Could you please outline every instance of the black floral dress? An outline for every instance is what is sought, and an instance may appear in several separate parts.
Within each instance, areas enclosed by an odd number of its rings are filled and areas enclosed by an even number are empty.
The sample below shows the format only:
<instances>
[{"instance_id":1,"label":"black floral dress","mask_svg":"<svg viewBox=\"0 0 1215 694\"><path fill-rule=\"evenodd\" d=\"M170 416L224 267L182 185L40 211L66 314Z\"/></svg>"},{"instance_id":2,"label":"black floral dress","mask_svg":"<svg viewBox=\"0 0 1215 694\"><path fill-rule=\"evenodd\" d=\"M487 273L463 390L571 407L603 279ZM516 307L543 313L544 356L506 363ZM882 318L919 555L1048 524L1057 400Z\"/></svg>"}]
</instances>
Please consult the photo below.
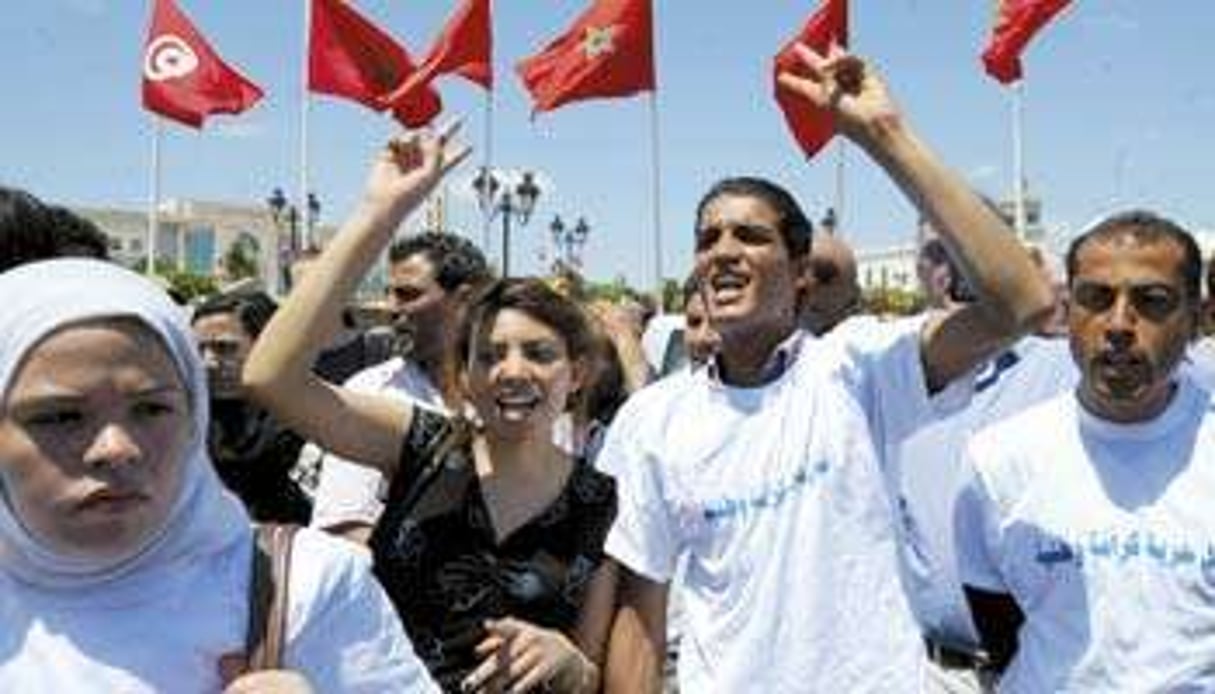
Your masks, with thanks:
<instances>
[{"instance_id":1,"label":"black floral dress","mask_svg":"<svg viewBox=\"0 0 1215 694\"><path fill-rule=\"evenodd\" d=\"M473 648L485 638L484 620L509 616L568 633L576 626L590 578L603 559L603 544L616 512L615 482L583 460L578 460L562 491L550 506L498 543L471 461L471 451L461 446L434 459L434 442L444 437L452 424L443 416L417 408L403 449L401 466L391 485L386 508L370 539L377 575L393 601L416 650L445 691L459 691L459 683L481 662ZM419 495L417 479L433 479Z\"/></svg>"}]
</instances>

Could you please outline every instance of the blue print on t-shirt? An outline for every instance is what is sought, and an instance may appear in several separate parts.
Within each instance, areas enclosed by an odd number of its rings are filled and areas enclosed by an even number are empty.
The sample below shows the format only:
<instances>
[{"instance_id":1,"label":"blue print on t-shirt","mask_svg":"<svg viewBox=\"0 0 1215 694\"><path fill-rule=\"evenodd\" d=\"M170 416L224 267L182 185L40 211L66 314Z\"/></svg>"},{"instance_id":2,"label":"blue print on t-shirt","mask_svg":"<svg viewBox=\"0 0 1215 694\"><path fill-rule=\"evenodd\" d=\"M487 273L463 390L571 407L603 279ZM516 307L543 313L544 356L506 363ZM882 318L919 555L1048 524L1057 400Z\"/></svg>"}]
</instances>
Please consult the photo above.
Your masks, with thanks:
<instances>
[{"instance_id":1,"label":"blue print on t-shirt","mask_svg":"<svg viewBox=\"0 0 1215 694\"><path fill-rule=\"evenodd\" d=\"M1215 570L1215 542L1201 542L1196 544L1189 539L1177 536L1166 536L1138 530L1117 529L1090 532L1071 540L1052 538L1043 540L1034 556L1037 563L1047 566L1066 564L1081 566L1087 561L1115 562L1121 564L1134 560L1146 561L1161 568L1176 569L1198 565L1204 571Z\"/></svg>"},{"instance_id":2,"label":"blue print on t-shirt","mask_svg":"<svg viewBox=\"0 0 1215 694\"><path fill-rule=\"evenodd\" d=\"M792 477L751 497L733 498L709 501L705 506L703 512L705 520L712 522L723 520L751 510L776 508L794 495L801 492L806 486L824 476L830 469L829 463L824 460L802 466Z\"/></svg>"}]
</instances>

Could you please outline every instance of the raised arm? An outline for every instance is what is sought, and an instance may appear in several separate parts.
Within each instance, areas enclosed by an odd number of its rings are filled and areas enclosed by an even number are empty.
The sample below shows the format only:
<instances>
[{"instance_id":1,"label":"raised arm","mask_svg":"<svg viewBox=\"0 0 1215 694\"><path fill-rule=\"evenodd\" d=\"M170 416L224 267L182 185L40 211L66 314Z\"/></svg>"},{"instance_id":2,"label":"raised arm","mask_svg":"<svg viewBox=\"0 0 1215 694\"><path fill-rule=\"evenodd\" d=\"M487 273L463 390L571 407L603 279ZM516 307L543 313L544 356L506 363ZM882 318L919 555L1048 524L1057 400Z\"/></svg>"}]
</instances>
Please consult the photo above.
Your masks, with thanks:
<instances>
[{"instance_id":1,"label":"raised arm","mask_svg":"<svg viewBox=\"0 0 1215 694\"><path fill-rule=\"evenodd\" d=\"M356 211L277 312L252 349L243 372L244 385L251 397L299 434L344 457L392 473L412 417L411 406L381 395L359 393L328 383L314 375L311 368L326 338L326 326L335 324L344 305L407 214L420 205L445 173L460 163L469 153L468 147L451 142L455 124L438 134L418 133L393 139L376 157Z\"/></svg>"},{"instance_id":2,"label":"raised arm","mask_svg":"<svg viewBox=\"0 0 1215 694\"><path fill-rule=\"evenodd\" d=\"M954 172L947 168L910 128L877 72L858 58L834 46L825 57L804 46L797 47L805 74L781 73L781 85L800 94L817 107L833 110L838 130L867 152L893 179L924 216L932 222L978 296L978 301L929 320L922 335L924 375L930 391L936 391L990 356L996 349L1038 326L1052 311L1052 295L1012 231Z\"/></svg>"}]
</instances>

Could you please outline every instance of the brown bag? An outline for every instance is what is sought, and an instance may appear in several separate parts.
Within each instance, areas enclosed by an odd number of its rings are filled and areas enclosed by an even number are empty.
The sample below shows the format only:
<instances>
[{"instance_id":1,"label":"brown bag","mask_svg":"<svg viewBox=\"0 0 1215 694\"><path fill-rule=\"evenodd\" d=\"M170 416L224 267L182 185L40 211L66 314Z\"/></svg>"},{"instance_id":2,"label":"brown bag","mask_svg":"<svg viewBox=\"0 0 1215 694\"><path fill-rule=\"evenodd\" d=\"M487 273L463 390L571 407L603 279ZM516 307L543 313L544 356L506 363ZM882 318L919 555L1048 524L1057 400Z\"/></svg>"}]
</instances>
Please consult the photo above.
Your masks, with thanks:
<instances>
[{"instance_id":1,"label":"brown bag","mask_svg":"<svg viewBox=\"0 0 1215 694\"><path fill-rule=\"evenodd\" d=\"M289 572L293 539L298 525L258 524L255 528L255 537L249 595L249 619L246 637L246 673L281 668L285 642L288 601Z\"/></svg>"}]
</instances>

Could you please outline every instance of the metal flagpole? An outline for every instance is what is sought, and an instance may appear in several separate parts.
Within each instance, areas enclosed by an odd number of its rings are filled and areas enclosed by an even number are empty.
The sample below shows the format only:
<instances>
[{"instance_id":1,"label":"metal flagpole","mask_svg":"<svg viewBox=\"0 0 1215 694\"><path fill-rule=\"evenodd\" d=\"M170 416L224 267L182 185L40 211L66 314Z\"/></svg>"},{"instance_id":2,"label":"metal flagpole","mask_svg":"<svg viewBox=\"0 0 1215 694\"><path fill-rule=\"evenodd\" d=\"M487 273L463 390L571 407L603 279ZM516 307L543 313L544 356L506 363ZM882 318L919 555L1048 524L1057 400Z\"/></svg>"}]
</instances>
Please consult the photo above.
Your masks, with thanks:
<instances>
[{"instance_id":1,"label":"metal flagpole","mask_svg":"<svg viewBox=\"0 0 1215 694\"><path fill-rule=\"evenodd\" d=\"M152 119L153 132L152 137L152 152L150 178L150 190L147 214L147 225L145 245L146 261L145 273L150 276L155 273L156 248L158 233L158 212L160 192L160 143L162 131L162 121L160 116L153 114Z\"/></svg>"},{"instance_id":2,"label":"metal flagpole","mask_svg":"<svg viewBox=\"0 0 1215 694\"><path fill-rule=\"evenodd\" d=\"M303 245L310 248L313 244L312 214L308 208L309 197L308 122L310 101L309 92L310 36L312 0L303 0L304 7L303 18L303 30L301 72L301 93L299 171L299 191L296 203L301 219ZM292 239L292 261L300 250L297 246L297 239Z\"/></svg>"},{"instance_id":3,"label":"metal flagpole","mask_svg":"<svg viewBox=\"0 0 1215 694\"><path fill-rule=\"evenodd\" d=\"M655 291L661 311L661 303L663 287L663 266L661 196L661 171L659 125L656 90L649 93L651 144L652 203L653 223L652 233L653 237L654 271Z\"/></svg>"},{"instance_id":4,"label":"metal flagpole","mask_svg":"<svg viewBox=\"0 0 1215 694\"><path fill-rule=\"evenodd\" d=\"M484 113L484 122L485 153L483 163L483 171L488 175L492 175L493 155L493 139L494 89L486 90ZM492 231L493 202L491 199L489 204L483 210L481 247L486 256L490 255L490 247Z\"/></svg>"},{"instance_id":5,"label":"metal flagpole","mask_svg":"<svg viewBox=\"0 0 1215 694\"><path fill-rule=\"evenodd\" d=\"M1022 133L1022 81L1018 81L1011 87L1013 165L1013 200L1015 208L1015 230L1018 238L1022 240L1026 239L1026 213L1023 140Z\"/></svg>"},{"instance_id":6,"label":"metal flagpole","mask_svg":"<svg viewBox=\"0 0 1215 694\"><path fill-rule=\"evenodd\" d=\"M834 201L835 223L833 232L836 236L840 236L840 230L844 228L843 221L845 217L845 183L847 143L842 137L836 137L836 145L837 161L836 161Z\"/></svg>"}]
</instances>

